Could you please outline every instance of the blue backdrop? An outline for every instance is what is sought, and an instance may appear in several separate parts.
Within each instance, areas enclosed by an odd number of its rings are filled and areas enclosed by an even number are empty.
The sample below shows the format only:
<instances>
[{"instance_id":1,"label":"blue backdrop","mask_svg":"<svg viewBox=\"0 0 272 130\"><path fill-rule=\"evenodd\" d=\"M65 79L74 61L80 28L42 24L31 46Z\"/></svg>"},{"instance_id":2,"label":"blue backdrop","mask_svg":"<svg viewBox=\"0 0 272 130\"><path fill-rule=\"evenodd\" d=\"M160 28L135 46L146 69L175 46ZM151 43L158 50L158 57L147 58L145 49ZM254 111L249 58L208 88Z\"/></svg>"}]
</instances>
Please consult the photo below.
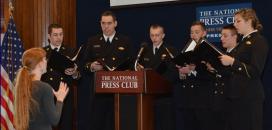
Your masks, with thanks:
<instances>
[{"instance_id":1,"label":"blue backdrop","mask_svg":"<svg viewBox=\"0 0 272 130\"><path fill-rule=\"evenodd\" d=\"M264 27L262 34L266 37L269 43L271 48L272 42L271 32L272 26L272 18L271 11L266 11L272 7L272 0L241 0L237 2L237 0L234 2L230 1L226 2L214 2L198 3L176 4L168 4L138 7L121 8L117 9L111 9L116 13L118 22L118 26L117 31L130 37L135 47L139 47L141 42L149 40L149 25L153 23L158 23L164 26L166 30L166 41L170 42L179 49L182 48L189 37L189 27L194 20L195 22L196 8L200 6L204 6L226 4L238 3L243 2L252 2L252 7L256 10L261 22ZM109 4L109 0L77 0L77 36L78 46L87 41L88 37L97 34L100 30L100 26L99 22L100 14L104 11L110 9ZM270 50L268 61L264 72L263 79L264 84L265 88L266 97L264 111L264 130L272 130L272 87L271 83L272 75L272 63L271 65L272 58L271 49Z\"/></svg>"}]
</instances>

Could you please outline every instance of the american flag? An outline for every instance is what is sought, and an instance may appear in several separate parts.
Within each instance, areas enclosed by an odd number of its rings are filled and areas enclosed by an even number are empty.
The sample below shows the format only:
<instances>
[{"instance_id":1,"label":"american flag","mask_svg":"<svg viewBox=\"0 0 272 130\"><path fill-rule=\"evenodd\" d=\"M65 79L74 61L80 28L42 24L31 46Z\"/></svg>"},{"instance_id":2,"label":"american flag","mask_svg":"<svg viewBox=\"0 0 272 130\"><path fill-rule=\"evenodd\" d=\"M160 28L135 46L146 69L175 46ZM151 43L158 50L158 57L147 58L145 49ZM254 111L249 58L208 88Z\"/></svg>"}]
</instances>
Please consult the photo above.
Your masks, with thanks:
<instances>
[{"instance_id":1,"label":"american flag","mask_svg":"<svg viewBox=\"0 0 272 130\"><path fill-rule=\"evenodd\" d=\"M21 58L24 50L23 49L22 42L16 30L16 27L13 18L11 17L8 23L8 27L3 39L1 43L1 95L1 130L15 130L13 123L14 113L14 105L13 107L14 101L14 87L12 83L12 82L16 76L17 69L18 70L21 66Z\"/></svg>"}]
</instances>

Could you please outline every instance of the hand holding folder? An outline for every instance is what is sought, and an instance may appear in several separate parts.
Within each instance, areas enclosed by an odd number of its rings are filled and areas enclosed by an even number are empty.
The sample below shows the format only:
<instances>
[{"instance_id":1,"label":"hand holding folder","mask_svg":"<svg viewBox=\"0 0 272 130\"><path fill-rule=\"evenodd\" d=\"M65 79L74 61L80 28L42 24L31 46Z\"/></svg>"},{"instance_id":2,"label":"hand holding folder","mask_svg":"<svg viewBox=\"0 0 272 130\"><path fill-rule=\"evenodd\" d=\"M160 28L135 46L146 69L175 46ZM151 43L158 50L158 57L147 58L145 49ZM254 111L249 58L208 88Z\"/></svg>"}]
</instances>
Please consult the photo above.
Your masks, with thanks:
<instances>
[{"instance_id":1,"label":"hand holding folder","mask_svg":"<svg viewBox=\"0 0 272 130\"><path fill-rule=\"evenodd\" d=\"M216 68L220 66L222 66L218 57L225 54L219 49L211 43L205 39L201 40L201 43L198 44L197 43L195 47L191 47L194 42L191 42L185 46L188 48L183 49L182 53L181 53L173 59L173 62L178 65L180 66L184 66L188 64L195 63L200 63L201 61L205 61L210 63L210 64ZM189 51L188 49L189 47Z\"/></svg>"},{"instance_id":2,"label":"hand holding folder","mask_svg":"<svg viewBox=\"0 0 272 130\"><path fill-rule=\"evenodd\" d=\"M105 70L110 71L122 71L130 69L133 63L132 59L131 58L127 58L127 59L122 62L123 63L117 64L119 65L115 67L111 67L104 62L103 60L99 59L95 60L99 63L101 64L99 65L102 65Z\"/></svg>"},{"instance_id":3,"label":"hand holding folder","mask_svg":"<svg viewBox=\"0 0 272 130\"><path fill-rule=\"evenodd\" d=\"M199 45L199 46L196 47L195 50L194 50L197 55L200 55L197 57L199 57L198 61L204 61L211 64L211 66L215 68L216 69L220 67L222 67L221 60L220 62L219 56L220 56L224 55L223 51L218 48L211 43L205 39L203 39Z\"/></svg>"},{"instance_id":4,"label":"hand holding folder","mask_svg":"<svg viewBox=\"0 0 272 130\"><path fill-rule=\"evenodd\" d=\"M194 40L190 40L185 46L181 53L179 54L174 58L173 59L172 61L177 65L182 66L187 66L185 65L189 64L196 62L194 61L195 57L194 59L195 55L194 57L195 54L194 49L196 48L197 44Z\"/></svg>"},{"instance_id":5,"label":"hand holding folder","mask_svg":"<svg viewBox=\"0 0 272 130\"><path fill-rule=\"evenodd\" d=\"M70 59L62 54L54 50L52 50L50 54L50 55L47 66L50 67L54 69L64 73L67 68L74 68L75 64L75 62Z\"/></svg>"}]
</instances>

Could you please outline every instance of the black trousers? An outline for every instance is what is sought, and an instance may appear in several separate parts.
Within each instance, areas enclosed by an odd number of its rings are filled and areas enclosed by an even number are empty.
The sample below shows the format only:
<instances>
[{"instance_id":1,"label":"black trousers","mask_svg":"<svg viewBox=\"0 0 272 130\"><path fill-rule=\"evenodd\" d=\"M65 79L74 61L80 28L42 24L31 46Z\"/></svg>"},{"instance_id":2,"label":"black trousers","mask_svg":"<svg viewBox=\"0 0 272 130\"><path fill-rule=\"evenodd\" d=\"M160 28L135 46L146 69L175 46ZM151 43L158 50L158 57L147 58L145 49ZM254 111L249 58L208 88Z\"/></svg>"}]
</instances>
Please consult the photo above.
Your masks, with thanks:
<instances>
[{"instance_id":1,"label":"black trousers","mask_svg":"<svg viewBox=\"0 0 272 130\"><path fill-rule=\"evenodd\" d=\"M91 123L90 121L91 130L114 130L114 99L112 94L97 94L94 98L93 103L91 107ZM86 116L88 116L87 114Z\"/></svg>"},{"instance_id":2,"label":"black trousers","mask_svg":"<svg viewBox=\"0 0 272 130\"><path fill-rule=\"evenodd\" d=\"M226 123L227 127L226 130L262 130L263 114L263 101L261 100L253 100L253 101L242 99L236 99L234 100L227 100L227 118Z\"/></svg>"},{"instance_id":3,"label":"black trousers","mask_svg":"<svg viewBox=\"0 0 272 130\"><path fill-rule=\"evenodd\" d=\"M213 95L212 99L211 110L212 125L213 129L210 130L225 130L226 128L226 99L225 95L221 95L217 94L219 95Z\"/></svg>"},{"instance_id":4,"label":"black trousers","mask_svg":"<svg viewBox=\"0 0 272 130\"><path fill-rule=\"evenodd\" d=\"M225 109L213 109L211 112L211 121L212 127L211 125L212 129L210 130L225 130L226 128L226 114Z\"/></svg>"},{"instance_id":5,"label":"black trousers","mask_svg":"<svg viewBox=\"0 0 272 130\"><path fill-rule=\"evenodd\" d=\"M155 113L155 130L175 130L175 115L174 117L175 111L173 102L173 98L172 97L167 95L168 96L159 97L155 102L155 109L154 107Z\"/></svg>"},{"instance_id":6,"label":"black trousers","mask_svg":"<svg viewBox=\"0 0 272 130\"><path fill-rule=\"evenodd\" d=\"M184 120L184 129L187 130L210 130L214 129L212 127L211 112L212 111L208 108L183 108L181 109L183 114Z\"/></svg>"},{"instance_id":7,"label":"black trousers","mask_svg":"<svg viewBox=\"0 0 272 130\"><path fill-rule=\"evenodd\" d=\"M93 102L94 93L92 87L93 83L92 77L90 77L87 75L82 75L82 76L78 83L77 96L77 130L91 130L92 126L90 125L91 119L91 105Z\"/></svg>"},{"instance_id":8,"label":"black trousers","mask_svg":"<svg viewBox=\"0 0 272 130\"><path fill-rule=\"evenodd\" d=\"M64 101L63 107L60 120L58 126L54 127L55 128L59 130L73 130L73 114L74 116L73 109L73 99L74 95L72 90L70 90L68 95L67 96Z\"/></svg>"}]
</instances>

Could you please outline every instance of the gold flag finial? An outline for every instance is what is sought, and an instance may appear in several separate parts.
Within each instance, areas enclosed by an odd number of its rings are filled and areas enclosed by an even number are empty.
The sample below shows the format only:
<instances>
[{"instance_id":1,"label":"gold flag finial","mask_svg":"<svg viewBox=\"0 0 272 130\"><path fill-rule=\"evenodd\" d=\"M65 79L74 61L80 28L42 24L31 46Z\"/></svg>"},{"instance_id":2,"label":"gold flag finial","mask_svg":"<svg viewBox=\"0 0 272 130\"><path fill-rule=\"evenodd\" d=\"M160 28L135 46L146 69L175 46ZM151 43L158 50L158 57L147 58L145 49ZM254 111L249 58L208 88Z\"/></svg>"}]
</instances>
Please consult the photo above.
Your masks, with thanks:
<instances>
[{"instance_id":1,"label":"gold flag finial","mask_svg":"<svg viewBox=\"0 0 272 130\"><path fill-rule=\"evenodd\" d=\"M10 2L9 0L9 10L10 16L13 16L14 7L11 0Z\"/></svg>"}]
</instances>

